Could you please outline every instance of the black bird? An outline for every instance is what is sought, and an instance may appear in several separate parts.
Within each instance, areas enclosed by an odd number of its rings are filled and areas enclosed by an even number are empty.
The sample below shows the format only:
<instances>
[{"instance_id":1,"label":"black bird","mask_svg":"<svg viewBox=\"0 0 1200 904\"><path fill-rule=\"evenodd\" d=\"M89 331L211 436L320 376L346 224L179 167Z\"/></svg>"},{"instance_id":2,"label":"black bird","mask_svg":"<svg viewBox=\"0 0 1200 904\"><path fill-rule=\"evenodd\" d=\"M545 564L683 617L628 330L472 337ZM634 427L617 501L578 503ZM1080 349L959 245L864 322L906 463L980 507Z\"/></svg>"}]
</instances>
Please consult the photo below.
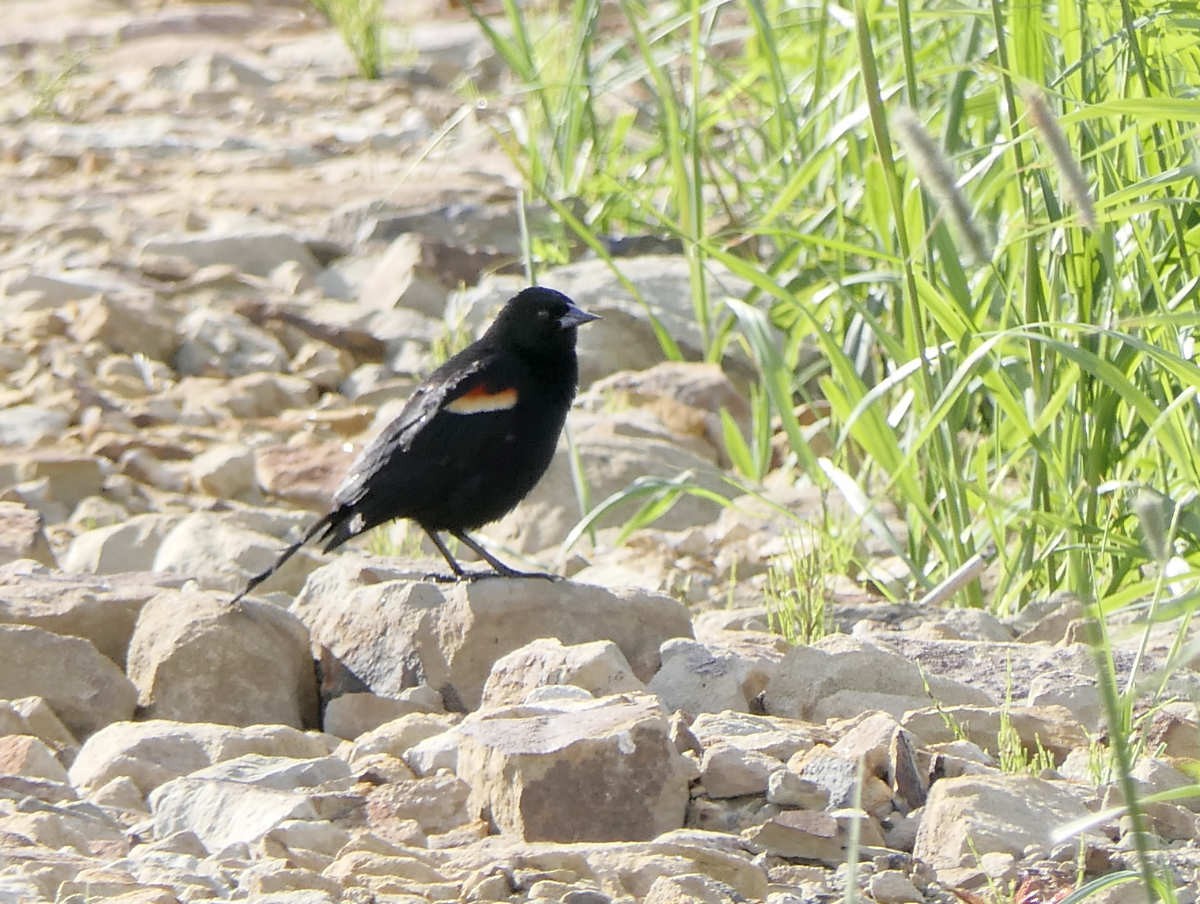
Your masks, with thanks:
<instances>
[{"instance_id":1,"label":"black bird","mask_svg":"<svg viewBox=\"0 0 1200 904\"><path fill-rule=\"evenodd\" d=\"M555 290L534 286L511 298L482 337L435 370L417 389L397 417L361 452L334 495L330 511L316 522L265 571L253 577L231 603L235 603L278 570L301 546L315 538L327 552L369 529L397 518L411 518L427 533L452 570L454 580L482 576L464 571L438 535L446 531L486 561L501 576L526 576L498 560L465 532L506 515L534 487L549 465L579 381L576 348L577 326L599 318L578 308L567 296Z\"/></svg>"}]
</instances>

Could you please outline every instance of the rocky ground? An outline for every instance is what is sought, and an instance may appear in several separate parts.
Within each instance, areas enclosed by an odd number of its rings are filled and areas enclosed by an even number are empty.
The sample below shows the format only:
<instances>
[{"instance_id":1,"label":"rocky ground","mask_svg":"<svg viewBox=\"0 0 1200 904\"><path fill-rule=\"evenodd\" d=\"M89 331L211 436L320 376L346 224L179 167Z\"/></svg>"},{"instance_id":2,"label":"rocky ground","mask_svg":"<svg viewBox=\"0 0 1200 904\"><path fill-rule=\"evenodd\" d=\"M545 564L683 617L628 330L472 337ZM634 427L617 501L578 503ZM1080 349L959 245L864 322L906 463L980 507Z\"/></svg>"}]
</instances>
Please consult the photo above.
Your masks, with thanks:
<instances>
[{"instance_id":1,"label":"rocky ground","mask_svg":"<svg viewBox=\"0 0 1200 904\"><path fill-rule=\"evenodd\" d=\"M512 580L438 586L419 577L438 561L400 527L328 557L305 551L240 609L226 600L318 512L345 464L447 347L469 335L517 285L516 181L489 128L502 110L461 100L464 74L485 92L502 87L502 69L469 21L440 3L392 3L399 51L384 81L361 82L336 34L297 4L7 0L0 44L0 260L0 830L0 901L484 902L840 901L851 881L876 903L1002 899L1018 885L1031 903L1132 864L1128 818L1111 816L1068 838L1059 830L1121 801L1100 749L1105 729L1079 607L1067 597L1038 602L1008 621L980 612L887 605L862 581L835 587L838 633L812 646L791 646L767 630L765 574L792 522L748 497L726 510L689 496L626 546L612 543L618 518L564 556L560 543L580 513L565 453L525 505L484 535L508 557L564 571L569 581ZM605 319L580 333L584 390L570 427L594 501L642 476L690 473L700 485L727 492L718 410L746 416L741 365L665 364L645 315L604 266L584 258L541 277ZM1177 701L1148 716L1151 747L1134 771L1144 792L1186 786L1200 743L1195 705ZM622 266L686 350L697 350L681 258L627 257ZM1184 902L1196 900L1198 800L1149 807L1154 855L1173 870ZM767 479L766 497L798 515L819 510L820 494L781 467ZM1196 699L1194 673L1181 670L1170 689L1183 701ZM1127 884L1090 900L1136 900ZM738 293L737 281L713 275L713 293ZM1166 646L1152 643L1143 665L1149 675ZM859 863L847 863L850 834L857 831Z\"/></svg>"}]
</instances>

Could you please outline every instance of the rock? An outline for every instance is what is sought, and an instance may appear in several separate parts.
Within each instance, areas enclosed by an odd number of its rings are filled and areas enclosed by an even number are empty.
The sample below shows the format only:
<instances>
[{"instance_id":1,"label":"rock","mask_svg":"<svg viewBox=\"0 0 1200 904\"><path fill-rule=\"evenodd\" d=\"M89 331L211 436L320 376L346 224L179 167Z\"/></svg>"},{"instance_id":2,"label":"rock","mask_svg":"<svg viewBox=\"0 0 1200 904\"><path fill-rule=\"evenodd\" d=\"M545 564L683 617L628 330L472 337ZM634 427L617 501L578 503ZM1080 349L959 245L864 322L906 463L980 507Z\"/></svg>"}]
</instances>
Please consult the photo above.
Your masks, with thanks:
<instances>
[{"instance_id":1,"label":"rock","mask_svg":"<svg viewBox=\"0 0 1200 904\"><path fill-rule=\"evenodd\" d=\"M385 724L409 714L440 712L440 698L437 702L377 696L368 692L343 694L328 701L322 713L323 729L327 734L350 740L357 738Z\"/></svg>"},{"instance_id":2,"label":"rock","mask_svg":"<svg viewBox=\"0 0 1200 904\"><path fill-rule=\"evenodd\" d=\"M385 838L389 837L388 823L411 821L416 823L422 832L432 835L445 833L470 822L468 799L471 789L465 782L455 776L443 773L438 775L414 778L383 784L368 793L366 804L366 820L371 830Z\"/></svg>"},{"instance_id":3,"label":"rock","mask_svg":"<svg viewBox=\"0 0 1200 904\"><path fill-rule=\"evenodd\" d=\"M222 406L235 417L242 419L273 417L290 409L309 410L317 399L317 392L310 382L302 377L276 373L248 373L233 378L220 391Z\"/></svg>"},{"instance_id":4,"label":"rock","mask_svg":"<svg viewBox=\"0 0 1200 904\"><path fill-rule=\"evenodd\" d=\"M57 752L64 764L72 761L77 751L78 741L68 728L64 725L46 701L41 696L31 696L10 701L0 701L0 734L16 734L27 733L40 739Z\"/></svg>"},{"instance_id":5,"label":"rock","mask_svg":"<svg viewBox=\"0 0 1200 904\"><path fill-rule=\"evenodd\" d=\"M567 646L556 638L539 638L499 658L492 667L482 693L482 706L492 708L524 701L535 688L553 685L572 685L582 688L597 697L620 693L644 690L646 686L635 677L621 650L611 641L601 640Z\"/></svg>"},{"instance_id":6,"label":"rock","mask_svg":"<svg viewBox=\"0 0 1200 904\"><path fill-rule=\"evenodd\" d=\"M662 666L648 684L647 689L661 697L668 708L694 714L705 712L714 713L728 710L745 712L749 710L753 701L765 690L782 655L768 655L751 658L718 644L705 644L685 638L668 640L661 649Z\"/></svg>"},{"instance_id":7,"label":"rock","mask_svg":"<svg viewBox=\"0 0 1200 904\"><path fill-rule=\"evenodd\" d=\"M672 876L662 876L655 880L643 900L643 904L740 904L744 899L733 889L723 883L702 874L687 874Z\"/></svg>"},{"instance_id":8,"label":"rock","mask_svg":"<svg viewBox=\"0 0 1200 904\"><path fill-rule=\"evenodd\" d=\"M962 735L983 750L999 754L999 737L1004 709L1000 707L946 706L911 711L902 720L902 726L927 745L951 741ZM1037 754L1039 746L1053 755L1056 763L1061 761L1072 749L1089 743L1088 734L1068 710L1060 706L1020 707L1007 707L1008 718L1029 755Z\"/></svg>"},{"instance_id":9,"label":"rock","mask_svg":"<svg viewBox=\"0 0 1200 904\"><path fill-rule=\"evenodd\" d=\"M264 277L281 264L290 261L298 263L308 275L315 276L320 268L307 246L286 232L244 232L225 234L207 234L177 238L154 239L146 242L142 249L142 254L183 258L200 268L218 264L231 266L243 273Z\"/></svg>"},{"instance_id":10,"label":"rock","mask_svg":"<svg viewBox=\"0 0 1200 904\"><path fill-rule=\"evenodd\" d=\"M267 757L309 759L323 757L329 753L329 744L322 737L279 725L257 726L245 728L199 723L190 724L163 720L152 720L138 723L126 722L111 724L87 739L69 770L72 785L89 793L120 777L131 779L143 796L165 782L226 760L252 753Z\"/></svg>"},{"instance_id":11,"label":"rock","mask_svg":"<svg viewBox=\"0 0 1200 904\"><path fill-rule=\"evenodd\" d=\"M359 305L384 308L404 307L415 309L432 317L441 317L446 305L447 291L435 282L422 275L420 266L422 250L422 239L414 233L406 233L395 238L364 280L359 296Z\"/></svg>"},{"instance_id":12,"label":"rock","mask_svg":"<svg viewBox=\"0 0 1200 904\"><path fill-rule=\"evenodd\" d=\"M46 779L66 785L70 782L67 773L51 749L40 739L30 735L9 734L0 736L0 775L17 775L32 778Z\"/></svg>"},{"instance_id":13,"label":"rock","mask_svg":"<svg viewBox=\"0 0 1200 904\"><path fill-rule=\"evenodd\" d=\"M471 812L483 812L499 829L532 840L645 840L682 825L688 797L686 769L669 736L669 723L655 698L640 693L603 698L555 711L521 707L480 712L461 725L457 773L471 785Z\"/></svg>"},{"instance_id":14,"label":"rock","mask_svg":"<svg viewBox=\"0 0 1200 904\"><path fill-rule=\"evenodd\" d=\"M132 355L143 355L159 361L168 361L177 343L173 327L175 317L151 303L139 303L108 296L95 296L81 302L70 326L70 334L80 342L99 342L116 352Z\"/></svg>"},{"instance_id":15,"label":"rock","mask_svg":"<svg viewBox=\"0 0 1200 904\"><path fill-rule=\"evenodd\" d=\"M815 742L818 730L815 726L789 719L732 712L714 714L702 713L691 723L690 731L703 747L724 742L748 751L760 752L784 762L797 753L811 748Z\"/></svg>"},{"instance_id":16,"label":"rock","mask_svg":"<svg viewBox=\"0 0 1200 904\"><path fill-rule=\"evenodd\" d=\"M705 490L725 495L730 491L721 472L707 459L664 438L613 436L609 416L589 416L576 413L569 418L577 451L594 503L626 489L638 478L675 479L687 471L693 483ZM514 511L487 529L489 535L517 550L532 553L558 546L580 518L570 457L563 440L542 480ZM711 523L718 509L715 503L700 497L685 494L654 523L658 530L677 530ZM645 502L645 496L616 505L598 522L598 526L619 526Z\"/></svg>"},{"instance_id":17,"label":"rock","mask_svg":"<svg viewBox=\"0 0 1200 904\"><path fill-rule=\"evenodd\" d=\"M44 698L67 727L78 737L85 737L110 723L132 717L137 697L136 689L112 661L98 652L92 643L82 638L60 636L39 628L20 625L0 625L0 697L9 699L36 695Z\"/></svg>"},{"instance_id":18,"label":"rock","mask_svg":"<svg viewBox=\"0 0 1200 904\"><path fill-rule=\"evenodd\" d=\"M785 768L773 770L769 777L766 798L768 802L783 807L811 810L823 810L828 806L829 798L828 792L814 782L801 778L795 773Z\"/></svg>"},{"instance_id":19,"label":"rock","mask_svg":"<svg viewBox=\"0 0 1200 904\"><path fill-rule=\"evenodd\" d=\"M928 789L928 778L918 763L915 737L901 727L893 717L885 713L875 713L868 715L838 739L831 749L832 753L851 761L863 760L865 772L882 780L903 799L907 808L923 805Z\"/></svg>"},{"instance_id":20,"label":"rock","mask_svg":"<svg viewBox=\"0 0 1200 904\"><path fill-rule=\"evenodd\" d=\"M262 371L273 372L285 372L289 359L287 351L278 340L240 315L203 308L198 308L185 316L179 325L181 343L174 357L174 368L181 374L234 376Z\"/></svg>"},{"instance_id":21,"label":"rock","mask_svg":"<svg viewBox=\"0 0 1200 904\"><path fill-rule=\"evenodd\" d=\"M449 731L461 721L461 716L454 714L409 713L388 722L358 737L348 752L348 759L352 764L366 757L382 754L401 759L410 749L423 741Z\"/></svg>"},{"instance_id":22,"label":"rock","mask_svg":"<svg viewBox=\"0 0 1200 904\"><path fill-rule=\"evenodd\" d=\"M1026 775L1000 774L943 779L932 784L915 843L913 855L938 870L974 866L979 851L1007 852L1019 857L1033 848L1048 854L1054 843L1053 834L1057 828L1088 815L1089 811L1078 795L1063 783L1048 781Z\"/></svg>"},{"instance_id":23,"label":"rock","mask_svg":"<svg viewBox=\"0 0 1200 904\"><path fill-rule=\"evenodd\" d=\"M228 500L244 498L255 487L255 457L253 452L239 445L220 445L206 449L191 460L189 468L191 480L196 489L213 497Z\"/></svg>"},{"instance_id":24,"label":"rock","mask_svg":"<svg viewBox=\"0 0 1200 904\"><path fill-rule=\"evenodd\" d=\"M1176 758L1196 760L1200 758L1200 722L1197 718L1195 707L1191 703L1180 701L1165 704L1157 709L1151 721L1148 733L1148 742L1155 748L1161 748L1162 754Z\"/></svg>"},{"instance_id":25,"label":"rock","mask_svg":"<svg viewBox=\"0 0 1200 904\"><path fill-rule=\"evenodd\" d=\"M788 768L797 773L801 778L814 784L827 795L830 807L845 808L853 805L855 789L858 779L858 761L838 755L821 745L794 756L788 763Z\"/></svg>"},{"instance_id":26,"label":"rock","mask_svg":"<svg viewBox=\"0 0 1200 904\"><path fill-rule=\"evenodd\" d=\"M428 738L410 747L405 753L403 759L416 775L421 776L433 775L442 770L457 772L458 744L459 738L455 729Z\"/></svg>"},{"instance_id":27,"label":"rock","mask_svg":"<svg viewBox=\"0 0 1200 904\"><path fill-rule=\"evenodd\" d=\"M0 446L33 446L47 440L57 439L71 421L71 415L58 408L43 407L31 404L22 404L3 407L0 411Z\"/></svg>"},{"instance_id":28,"label":"rock","mask_svg":"<svg viewBox=\"0 0 1200 904\"><path fill-rule=\"evenodd\" d=\"M17 502L0 502L0 565L22 559L29 559L53 567L56 563L43 529L45 524L40 513Z\"/></svg>"},{"instance_id":29,"label":"rock","mask_svg":"<svg viewBox=\"0 0 1200 904\"><path fill-rule=\"evenodd\" d=\"M95 577L64 574L27 561L0 566L0 622L30 625L61 635L71 635L86 638L103 654L119 666L124 666L128 644L138 612L147 600L172 581L146 573Z\"/></svg>"},{"instance_id":30,"label":"rock","mask_svg":"<svg viewBox=\"0 0 1200 904\"><path fill-rule=\"evenodd\" d=\"M266 493L296 504L325 511L328 507L330 498L343 478L352 460L341 442L269 446L257 449L254 454L255 482Z\"/></svg>"},{"instance_id":31,"label":"rock","mask_svg":"<svg viewBox=\"0 0 1200 904\"><path fill-rule=\"evenodd\" d=\"M926 899L909 878L901 870L880 870L871 877L867 886L872 897L879 904L922 904Z\"/></svg>"},{"instance_id":32,"label":"rock","mask_svg":"<svg viewBox=\"0 0 1200 904\"><path fill-rule=\"evenodd\" d=\"M765 692L764 705L768 713L816 721L839 717L851 718L871 709L883 710L898 718L908 711L928 705L927 683L934 698L943 706L965 703L990 703L990 698L969 686L953 680L924 676L914 663L893 652L845 635L832 635L812 646L795 646L778 666L777 675Z\"/></svg>"},{"instance_id":33,"label":"rock","mask_svg":"<svg viewBox=\"0 0 1200 904\"><path fill-rule=\"evenodd\" d=\"M1055 647L1038 644L969 640L931 640L914 637L908 632L896 632L886 635L886 644L900 655L918 665L930 679L932 685L934 676L970 685L996 706L1007 700L1019 701L1026 699L1034 678L1055 681L1064 686L1094 681L1095 669L1091 649L1083 643L1073 643ZM958 702L985 703L982 698L973 701L963 700ZM934 686L934 696L941 701ZM1125 669L1118 660L1119 671ZM941 700L949 705L956 701Z\"/></svg>"},{"instance_id":34,"label":"rock","mask_svg":"<svg viewBox=\"0 0 1200 904\"><path fill-rule=\"evenodd\" d=\"M257 532L244 528L217 514L205 512L198 512L184 517L164 536L155 554L152 570L168 572L199 581L203 587L224 591L231 595L243 588L250 577L263 571L275 562L281 550L280 542ZM315 554L303 548L272 576L272 587L288 593L298 592L308 574L318 562Z\"/></svg>"},{"instance_id":35,"label":"rock","mask_svg":"<svg viewBox=\"0 0 1200 904\"><path fill-rule=\"evenodd\" d=\"M156 835L161 838L178 831L192 831L211 853L239 843L253 843L285 821L298 819L319 820L325 809L316 793L345 791L352 785L349 770L343 760L333 757L306 760L246 754L165 782L149 794Z\"/></svg>"},{"instance_id":36,"label":"rock","mask_svg":"<svg viewBox=\"0 0 1200 904\"><path fill-rule=\"evenodd\" d=\"M592 384L581 404L587 406L589 398L598 398L606 408L634 406L651 411L676 437L698 437L707 445L715 461L726 467L731 466L725 451L724 433L720 412L725 410L732 416L744 435L748 435L749 404L718 364L670 361L661 363L642 371L622 371L601 379Z\"/></svg>"},{"instance_id":37,"label":"rock","mask_svg":"<svg viewBox=\"0 0 1200 904\"><path fill-rule=\"evenodd\" d=\"M183 520L183 516L172 514L147 513L133 516L119 523L84 531L73 538L62 560L63 569L70 572L86 572L96 574L115 574L123 572L151 571L158 548L164 538Z\"/></svg>"},{"instance_id":38,"label":"rock","mask_svg":"<svg viewBox=\"0 0 1200 904\"><path fill-rule=\"evenodd\" d=\"M1102 730L1105 718L1099 689L1093 680L1081 679L1073 683L1064 681L1061 677L1035 677L1031 682L1026 702L1030 707L1057 706L1065 708L1088 731L1097 734Z\"/></svg>"},{"instance_id":39,"label":"rock","mask_svg":"<svg viewBox=\"0 0 1200 904\"><path fill-rule=\"evenodd\" d=\"M789 810L780 813L745 834L748 839L772 855L794 859L822 862L832 866L845 861L845 837L837 819L827 813L798 810Z\"/></svg>"},{"instance_id":40,"label":"rock","mask_svg":"<svg viewBox=\"0 0 1200 904\"><path fill-rule=\"evenodd\" d=\"M237 725L272 723L309 728L317 723L316 681L306 629L295 617L275 606L245 600L237 608L198 592L165 591L152 598L142 609L128 651L128 674L138 688L143 712L150 718L213 722Z\"/></svg>"},{"instance_id":41,"label":"rock","mask_svg":"<svg viewBox=\"0 0 1200 904\"><path fill-rule=\"evenodd\" d=\"M705 749L701 765L701 780L709 798L726 798L763 793L767 791L770 776L784 765L776 758L753 751L747 751L726 743L717 743Z\"/></svg>"},{"instance_id":42,"label":"rock","mask_svg":"<svg viewBox=\"0 0 1200 904\"><path fill-rule=\"evenodd\" d=\"M449 709L475 709L481 701L483 686L495 660L536 638L555 637L567 645L609 639L619 647L636 676L645 681L658 666L658 647L666 638L691 634L687 611L673 599L630 589L617 592L569 582L550 582L540 579L487 580L449 585L380 578L381 574L344 555L312 575L292 609L310 629L314 643L323 646L373 692L389 696L422 681L440 691Z\"/></svg>"},{"instance_id":43,"label":"rock","mask_svg":"<svg viewBox=\"0 0 1200 904\"><path fill-rule=\"evenodd\" d=\"M46 498L70 509L87 497L99 494L103 484L105 466L98 457L54 452L39 452L22 458L17 464L17 472L20 480L28 482L44 482Z\"/></svg>"}]
</instances>

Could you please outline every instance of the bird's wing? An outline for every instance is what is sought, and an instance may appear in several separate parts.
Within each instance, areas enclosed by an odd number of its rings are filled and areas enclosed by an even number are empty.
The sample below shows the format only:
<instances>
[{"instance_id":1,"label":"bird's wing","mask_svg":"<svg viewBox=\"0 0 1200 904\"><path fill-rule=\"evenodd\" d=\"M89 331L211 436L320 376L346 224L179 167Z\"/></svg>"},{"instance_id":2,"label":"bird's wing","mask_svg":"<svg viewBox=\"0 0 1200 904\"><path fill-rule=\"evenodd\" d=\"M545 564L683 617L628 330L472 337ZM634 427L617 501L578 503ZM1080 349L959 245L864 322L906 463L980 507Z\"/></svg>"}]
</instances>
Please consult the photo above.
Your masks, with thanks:
<instances>
[{"instance_id":1,"label":"bird's wing","mask_svg":"<svg viewBox=\"0 0 1200 904\"><path fill-rule=\"evenodd\" d=\"M463 414L492 410L515 403L515 392L502 386L490 388L489 374L497 369L497 356L493 351L477 352L470 357L456 356L448 361L419 386L401 411L364 449L355 460L334 496L335 505L352 505L362 499L371 483L381 473L384 464L403 457L409 451L420 434L441 411Z\"/></svg>"}]
</instances>

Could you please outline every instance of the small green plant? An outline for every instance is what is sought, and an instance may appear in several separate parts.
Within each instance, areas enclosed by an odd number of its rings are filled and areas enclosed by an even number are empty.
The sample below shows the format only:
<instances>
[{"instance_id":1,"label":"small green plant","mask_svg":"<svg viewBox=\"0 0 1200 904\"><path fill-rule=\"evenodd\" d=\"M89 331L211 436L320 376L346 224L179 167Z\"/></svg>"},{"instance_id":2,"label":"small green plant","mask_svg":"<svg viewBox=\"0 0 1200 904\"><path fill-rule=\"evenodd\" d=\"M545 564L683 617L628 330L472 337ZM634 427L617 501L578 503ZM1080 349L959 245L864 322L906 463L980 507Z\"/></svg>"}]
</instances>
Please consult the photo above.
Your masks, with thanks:
<instances>
[{"instance_id":1,"label":"small green plant","mask_svg":"<svg viewBox=\"0 0 1200 904\"><path fill-rule=\"evenodd\" d=\"M430 353L434 365L439 366L472 342L475 337L468 322L468 308L465 304L457 303L452 299L445 309L442 320L442 329L434 338L431 344Z\"/></svg>"},{"instance_id":2,"label":"small green plant","mask_svg":"<svg viewBox=\"0 0 1200 904\"><path fill-rule=\"evenodd\" d=\"M1035 737L1035 750L1031 752L1027 751L1013 723L1010 709L1007 703L1000 712L1000 726L997 739L998 748L997 759L1001 770L1008 774L1025 773L1037 775L1046 770L1055 768L1054 756L1044 748L1039 737Z\"/></svg>"},{"instance_id":3,"label":"small green plant","mask_svg":"<svg viewBox=\"0 0 1200 904\"><path fill-rule=\"evenodd\" d=\"M424 535L422 531L409 529L414 526L406 520L381 525L368 533L366 545L368 552L377 556L409 560L421 558L422 553L422 539Z\"/></svg>"},{"instance_id":4,"label":"small green plant","mask_svg":"<svg viewBox=\"0 0 1200 904\"><path fill-rule=\"evenodd\" d=\"M383 37L383 0L309 0L312 4L338 31L354 58L359 73L363 78L376 79L381 78L385 63L385 49Z\"/></svg>"},{"instance_id":5,"label":"small green plant","mask_svg":"<svg viewBox=\"0 0 1200 904\"><path fill-rule=\"evenodd\" d=\"M33 78L34 102L29 112L32 118L66 118L67 114L62 103L64 93L73 80L84 69L84 55L80 51L67 51L56 58L52 67L45 71L38 71Z\"/></svg>"},{"instance_id":6,"label":"small green plant","mask_svg":"<svg viewBox=\"0 0 1200 904\"><path fill-rule=\"evenodd\" d=\"M771 562L767 571L766 604L771 627L791 643L810 644L832 633L833 625L827 601L827 583L830 577L844 574L851 558L849 545L835 535L818 535L813 529L789 534L784 537L786 552Z\"/></svg>"}]
</instances>

